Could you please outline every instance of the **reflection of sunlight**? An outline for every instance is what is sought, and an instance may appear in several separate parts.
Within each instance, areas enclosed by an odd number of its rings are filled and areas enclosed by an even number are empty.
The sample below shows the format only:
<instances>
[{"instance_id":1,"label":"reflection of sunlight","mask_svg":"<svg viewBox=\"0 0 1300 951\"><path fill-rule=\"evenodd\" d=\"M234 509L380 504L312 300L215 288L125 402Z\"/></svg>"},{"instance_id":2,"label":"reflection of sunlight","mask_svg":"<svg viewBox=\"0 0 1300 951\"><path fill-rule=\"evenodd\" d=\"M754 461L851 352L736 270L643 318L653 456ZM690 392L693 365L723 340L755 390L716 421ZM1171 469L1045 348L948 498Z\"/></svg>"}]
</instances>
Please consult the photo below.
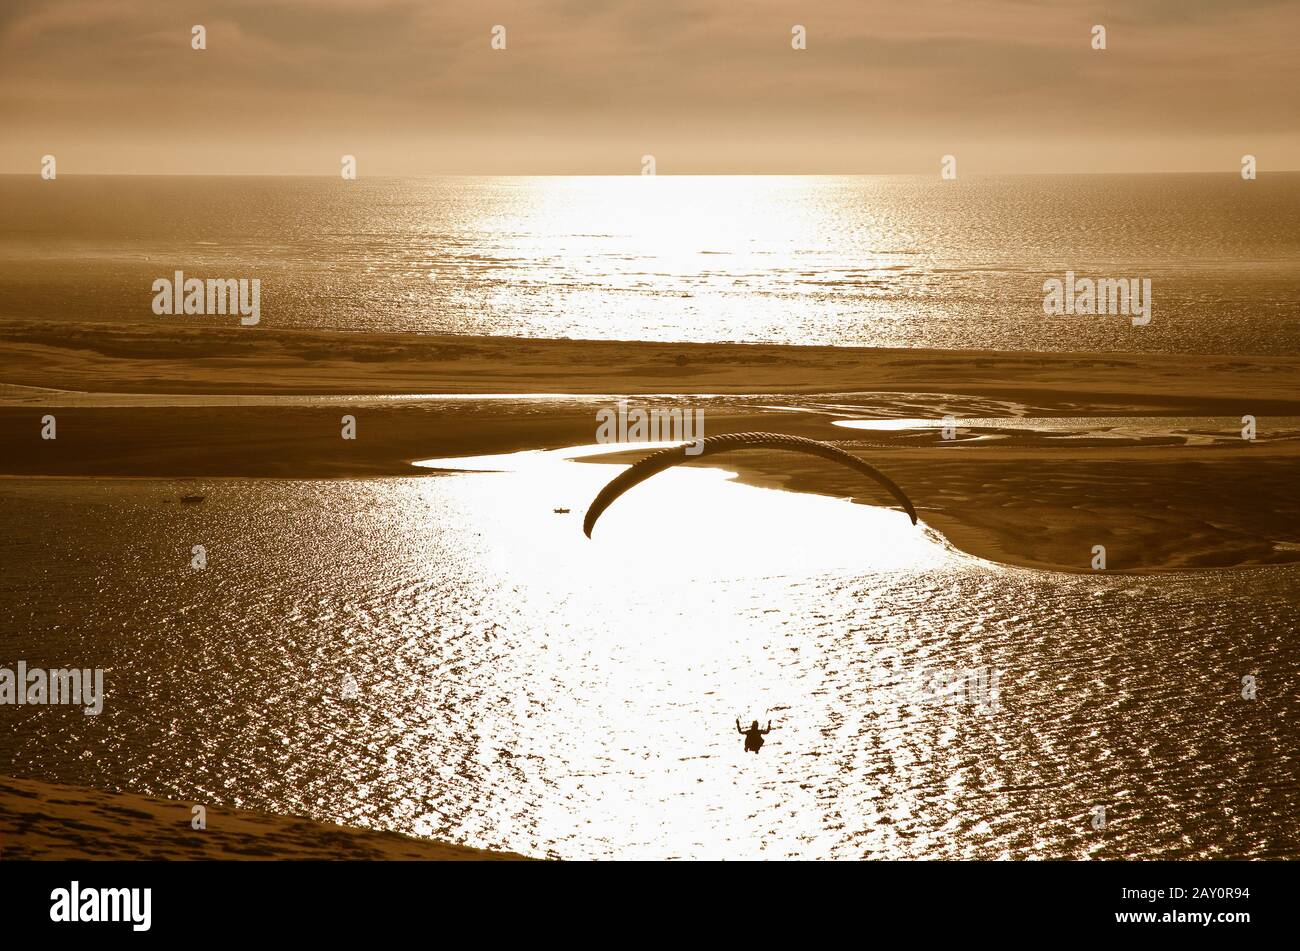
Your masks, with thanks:
<instances>
[{"instance_id":1,"label":"reflection of sunlight","mask_svg":"<svg viewBox=\"0 0 1300 951\"><path fill-rule=\"evenodd\" d=\"M575 464L566 460L636 449L653 449L673 444L612 444L488 456L422 460L415 465L431 468L500 473L510 488L488 481L492 497L489 507L503 532L495 558L518 581L579 569L598 577L630 575L651 584L686 578L700 579L775 574L806 574L839 569L884 570L937 564L946 554L920 526L913 526L902 512L813 495L732 483L733 473L713 467L677 467L661 473L628 492L606 511L589 541L581 532L582 515L598 491L618 471L614 466ZM566 515L555 514L557 507L571 510Z\"/></svg>"},{"instance_id":2,"label":"reflection of sunlight","mask_svg":"<svg viewBox=\"0 0 1300 951\"><path fill-rule=\"evenodd\" d=\"M836 420L832 421L832 425L848 428L876 431L889 431L919 429L939 429L947 424L941 419L903 418L891 418L889 419L868 419ZM962 426L971 426L972 420L963 419L959 421Z\"/></svg>"},{"instance_id":3,"label":"reflection of sunlight","mask_svg":"<svg viewBox=\"0 0 1300 951\"><path fill-rule=\"evenodd\" d=\"M51 580L96 593L95 614L81 616L118 678L113 735L143 740L96 745L107 776L136 776L141 792L179 799L210 790L257 808L542 855L570 857L1016 857L1085 855L1092 845L1062 822L1102 784L1115 790L1162 781L1149 756L1109 728L1115 711L1145 701L1130 685L1162 670L1217 672L1242 663L1241 617L1273 635L1296 626L1293 569L1140 578L1095 578L1008 568L953 554L899 513L831 498L739 485L718 468L686 467L654 476L619 499L587 540L581 513L620 465L564 460L566 452L486 458L488 471L365 480L231 480L207 486L206 504L185 509L159 503L193 487L149 480L49 480L5 486L6 516L31 540L11 567L23 590L46 591ZM1221 748L1232 696L1207 677L1198 687L1181 676L1156 693L1144 715L1178 704L1196 789L1227 781L1203 752ZM179 520L221 549L219 600L208 584L157 584L157 572L101 573L124 537L141 556L174 569ZM984 664L1003 670L1000 712L918 701L904 690L918 672ZM745 753L734 722L772 719L773 731L760 754ZM1232 772L1247 775L1256 757L1240 738L1271 727L1256 719L1239 731ZM79 715L62 728L60 747L75 750L98 744ZM33 629L59 631L59 612L32 596ZM17 749L22 768L38 771L51 753ZM105 531L85 535L76 526L92 506ZM356 677L360 694L346 703L338 694L342 677ZM1152 831L1117 828L1141 849ZM248 781L230 778L232 748ZM205 690L177 693L167 685L193 681ZM1118 663L1114 681L1099 674L1107 659Z\"/></svg>"},{"instance_id":4,"label":"reflection of sunlight","mask_svg":"<svg viewBox=\"0 0 1300 951\"><path fill-rule=\"evenodd\" d=\"M412 463L415 467L449 471L464 471L497 472L532 470L552 465L559 460L587 458L613 454L630 450L644 450L649 451L676 446L683 443L669 441L647 442L594 444L555 450L526 450L512 453L477 456L463 456L417 460Z\"/></svg>"},{"instance_id":5,"label":"reflection of sunlight","mask_svg":"<svg viewBox=\"0 0 1300 951\"><path fill-rule=\"evenodd\" d=\"M647 176L635 182L619 176L595 177L580 176L526 180L527 202L515 218L504 221L508 233L527 234L535 222L545 222L548 230L573 236L574 240L605 235L625 235L626 258L636 262L647 261L673 274L672 263L691 262L695 271L699 256L728 255L731 262L746 259L753 247L783 243L794 249L817 247L812 238L823 225L822 219L809 213L825 180L806 177L704 176ZM871 184L870 180L854 180L855 185Z\"/></svg>"},{"instance_id":6,"label":"reflection of sunlight","mask_svg":"<svg viewBox=\"0 0 1300 951\"><path fill-rule=\"evenodd\" d=\"M817 618L830 604L789 598L792 583L835 591L865 575L910 572L949 564L951 554L901 513L826 497L737 484L726 470L708 467L671 468L629 491L604 514L591 540L582 535L582 516L598 490L623 467L568 460L655 446L612 444L552 451L424 461L426 468L471 470L418 482L434 492L453 478L466 494L464 505L477 554L465 562L484 574L484 615L498 620L504 651L494 663L494 691L510 699L505 715L478 724L491 748L512 747L521 723L527 726L526 748L547 747L547 763L588 764L578 775L539 762L517 767L552 789L535 821L543 838L558 841L574 836L574 814L582 816L581 855L615 841L620 856L762 857L804 853L825 831L815 789L789 783L790 757L824 745L826 693L822 637L840 638ZM772 720L774 729L762 754L746 754L734 721Z\"/></svg>"},{"instance_id":7,"label":"reflection of sunlight","mask_svg":"<svg viewBox=\"0 0 1300 951\"><path fill-rule=\"evenodd\" d=\"M511 263L512 281L491 283L486 289L494 313L527 313L534 328L549 317L530 308L530 292L539 287L561 287L580 311L678 308L672 324L682 323L681 301L707 295L708 309L690 310L690 323L702 329L704 339L741 339L754 324L755 294L818 291L825 280L835 280L846 268L841 248L827 248L827 223L846 202L846 188L860 205L886 186L875 179L792 176L671 176L562 177L512 180L508 210L492 212L475 226L492 237L496 259ZM854 274L899 266L899 255L874 253L873 226L867 217L847 239L856 246L852 268ZM568 330L572 314L550 316L556 335ZM800 300L788 296L779 303L788 323Z\"/></svg>"},{"instance_id":8,"label":"reflection of sunlight","mask_svg":"<svg viewBox=\"0 0 1300 951\"><path fill-rule=\"evenodd\" d=\"M1108 439L1117 440L1182 438L1188 444L1208 445L1220 440L1237 445L1241 440L1240 420L1233 417L1152 417L1130 416L1121 417L1091 416L1033 417L1024 415L1013 417L984 417L970 416L952 417L954 427L963 434L976 430L1014 432L1060 439ZM943 418L926 418L842 419L833 420L832 425L849 429L877 431L935 430L949 425ZM1270 421L1270 433L1273 439L1294 439L1300 432L1300 419L1293 417L1272 417ZM998 438L985 434L984 439Z\"/></svg>"}]
</instances>

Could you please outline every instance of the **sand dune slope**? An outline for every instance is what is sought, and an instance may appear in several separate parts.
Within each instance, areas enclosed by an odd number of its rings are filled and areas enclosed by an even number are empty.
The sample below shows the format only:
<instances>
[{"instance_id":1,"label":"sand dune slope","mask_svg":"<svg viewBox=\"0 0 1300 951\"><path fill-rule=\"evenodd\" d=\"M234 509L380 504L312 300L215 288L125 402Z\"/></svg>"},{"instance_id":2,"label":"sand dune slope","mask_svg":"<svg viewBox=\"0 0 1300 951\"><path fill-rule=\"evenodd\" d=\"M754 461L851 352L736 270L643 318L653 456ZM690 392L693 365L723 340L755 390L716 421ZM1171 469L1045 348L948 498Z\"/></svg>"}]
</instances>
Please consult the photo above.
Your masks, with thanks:
<instances>
[{"instance_id":1,"label":"sand dune slope","mask_svg":"<svg viewBox=\"0 0 1300 951\"><path fill-rule=\"evenodd\" d=\"M207 806L205 830L194 830L191 825L193 804L0 776L0 860L64 860L87 859L202 860L263 859L332 860L438 860L442 861L517 860L525 857L510 853L499 853L383 832L367 831L298 818L273 816L240 809Z\"/></svg>"}]
</instances>

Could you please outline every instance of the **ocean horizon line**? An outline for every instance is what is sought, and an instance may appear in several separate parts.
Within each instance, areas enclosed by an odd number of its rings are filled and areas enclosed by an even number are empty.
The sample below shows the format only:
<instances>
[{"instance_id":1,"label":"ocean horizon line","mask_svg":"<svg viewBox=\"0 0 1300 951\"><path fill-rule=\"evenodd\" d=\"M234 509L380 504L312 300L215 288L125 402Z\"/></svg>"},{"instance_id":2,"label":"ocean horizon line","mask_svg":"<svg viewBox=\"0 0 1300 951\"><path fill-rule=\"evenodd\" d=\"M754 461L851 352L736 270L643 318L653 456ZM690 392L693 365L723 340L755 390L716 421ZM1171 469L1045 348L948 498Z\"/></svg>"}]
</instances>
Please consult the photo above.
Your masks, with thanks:
<instances>
[{"instance_id":1,"label":"ocean horizon line","mask_svg":"<svg viewBox=\"0 0 1300 951\"><path fill-rule=\"evenodd\" d=\"M889 178L924 179L936 177L934 172L674 172L643 175L639 172L566 173L562 172L518 173L473 173L439 172L415 174L371 174L359 177L377 180L467 179L660 178ZM1240 177L1240 170L1234 167L1227 169L1174 170L1066 171L1039 172L1011 171L964 172L961 179L1030 178L1081 178L1161 176L1211 176ZM271 178L281 179L339 179L338 173L258 172L59 172L59 178L212 178L235 179ZM8 178L41 177L38 171L0 171L0 177ZM1300 174L1300 169L1260 170L1259 176Z\"/></svg>"}]
</instances>

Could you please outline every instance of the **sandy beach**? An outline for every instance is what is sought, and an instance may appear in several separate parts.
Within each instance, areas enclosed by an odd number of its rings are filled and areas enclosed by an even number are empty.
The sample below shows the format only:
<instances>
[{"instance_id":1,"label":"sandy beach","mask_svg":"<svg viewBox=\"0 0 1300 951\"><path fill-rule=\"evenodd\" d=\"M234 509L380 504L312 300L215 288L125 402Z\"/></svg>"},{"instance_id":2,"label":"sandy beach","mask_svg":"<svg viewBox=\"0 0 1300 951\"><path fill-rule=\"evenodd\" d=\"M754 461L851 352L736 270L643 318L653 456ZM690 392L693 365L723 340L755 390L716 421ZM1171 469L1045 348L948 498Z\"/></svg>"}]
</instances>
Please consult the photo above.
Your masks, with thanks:
<instances>
[{"instance_id":1,"label":"sandy beach","mask_svg":"<svg viewBox=\"0 0 1300 951\"><path fill-rule=\"evenodd\" d=\"M1299 434L1269 420L1300 416L1300 358L1116 354L1098 355L612 342L255 330L86 328L63 331L13 321L0 327L0 439L22 450L5 454L0 476L361 478L432 474L412 461L594 443L594 411L624 396L705 408L707 434L761 429L835 441L879 465L907 489L923 519L968 553L1007 563L1066 571L1089 571L1092 545L1104 544L1112 572L1151 572L1300 561L1300 506L1291 490L1300 471ZM1216 418L1215 433L1140 432L1099 437L1082 422L1074 433L981 425L945 442L935 429L852 430L833 423L854 418L939 420L953 418ZM729 456L716 463L756 483L840 496L863 491L850 475L803 457L757 452ZM1251 442L1234 435L1244 415L1256 416L1259 436ZM40 418L48 413L58 418L58 439L40 440ZM357 417L358 439L340 439L341 415Z\"/></svg>"},{"instance_id":2,"label":"sandy beach","mask_svg":"<svg viewBox=\"0 0 1300 951\"><path fill-rule=\"evenodd\" d=\"M1282 415L1300 408L1300 357L1237 357L1188 354L1068 353L610 341L235 328L198 323L165 325L44 324L32 321L0 321L0 351L6 384L108 393L221 394L788 393L920 391L988 396L1005 395L1050 409L1205 412L1241 406L1261 415Z\"/></svg>"},{"instance_id":3,"label":"sandy beach","mask_svg":"<svg viewBox=\"0 0 1300 951\"><path fill-rule=\"evenodd\" d=\"M368 861L375 860L475 861L488 860L525 860L520 855L471 848L384 832L367 831L287 816L275 816L229 807L205 806L206 829L193 829L194 804L0 776L0 860L267 860L271 859Z\"/></svg>"}]
</instances>

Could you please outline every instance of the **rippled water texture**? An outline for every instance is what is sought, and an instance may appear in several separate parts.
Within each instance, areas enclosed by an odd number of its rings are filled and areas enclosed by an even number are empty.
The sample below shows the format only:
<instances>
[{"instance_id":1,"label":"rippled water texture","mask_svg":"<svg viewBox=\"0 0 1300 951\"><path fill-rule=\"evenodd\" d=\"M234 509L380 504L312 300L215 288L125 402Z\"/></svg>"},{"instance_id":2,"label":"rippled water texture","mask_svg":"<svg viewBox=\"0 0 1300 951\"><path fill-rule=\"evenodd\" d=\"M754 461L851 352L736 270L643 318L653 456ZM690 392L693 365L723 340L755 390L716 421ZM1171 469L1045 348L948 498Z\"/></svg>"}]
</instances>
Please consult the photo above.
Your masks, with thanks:
<instances>
[{"instance_id":1,"label":"rippled water texture","mask_svg":"<svg viewBox=\"0 0 1300 951\"><path fill-rule=\"evenodd\" d=\"M1247 183L1235 175L1159 175L976 177L945 183L936 177L658 177L390 179L196 178L0 177L0 316L51 321L203 322L209 318L160 318L151 313L152 281L181 269L187 276L262 279L262 326L589 338L846 344L1024 350L1294 354L1300 351L1300 173L1275 173ZM1044 317L1043 282L1069 269L1081 276L1152 279L1152 323L1134 328L1125 317Z\"/></svg>"},{"instance_id":2,"label":"rippled water texture","mask_svg":"<svg viewBox=\"0 0 1300 951\"><path fill-rule=\"evenodd\" d=\"M589 542L579 528L585 504L616 468L528 453L494 471L359 482L0 480L0 516L4 523L0 664L105 666L108 698L99 718L62 708L6 708L0 738L0 772L329 819L541 855L580 857L1223 857L1296 855L1300 795L1294 737L1300 573L1285 568L1144 577L1073 576L999 567L956 553L896 512L730 483L719 470L672 470L630 492L605 514ZM980 667L1000 670L994 710L899 693L910 672ZM771 719L775 728L759 756L744 754L733 720ZM207 546L207 570L189 568L194 544ZM1242 699L1245 675L1257 677L1257 698ZM342 698L345 675L356 677L358 698ZM206 493L204 504L179 505L180 494ZM1105 829L1091 827L1094 807L1106 807Z\"/></svg>"}]
</instances>

